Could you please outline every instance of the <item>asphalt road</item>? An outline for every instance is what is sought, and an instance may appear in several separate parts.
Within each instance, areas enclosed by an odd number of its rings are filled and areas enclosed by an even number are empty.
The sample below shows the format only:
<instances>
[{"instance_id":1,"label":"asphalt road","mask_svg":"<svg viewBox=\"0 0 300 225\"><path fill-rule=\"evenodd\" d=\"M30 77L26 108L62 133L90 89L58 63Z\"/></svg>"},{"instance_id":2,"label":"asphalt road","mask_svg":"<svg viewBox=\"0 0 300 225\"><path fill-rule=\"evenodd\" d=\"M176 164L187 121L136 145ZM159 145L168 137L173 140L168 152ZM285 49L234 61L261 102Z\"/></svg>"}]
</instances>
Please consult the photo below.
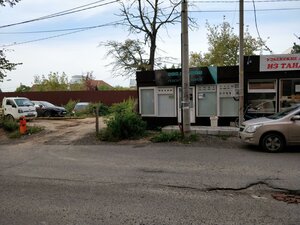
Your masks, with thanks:
<instances>
[{"instance_id":1,"label":"asphalt road","mask_svg":"<svg viewBox=\"0 0 300 225\"><path fill-rule=\"evenodd\" d=\"M171 145L87 145L83 146L73 145L39 145L33 146L25 143L14 145L0 145L0 225L48 225L52 224L75 225L95 224L112 225L124 224L135 225L219 224L226 225L238 224L249 225L257 224L272 225L300 225L300 204L288 204L287 202L275 200L272 195L279 192L292 191L293 196L299 195L300 185L300 150L295 149L286 153L272 154L258 151L254 148L244 147L222 148L222 146L214 147L190 147Z\"/></svg>"}]
</instances>

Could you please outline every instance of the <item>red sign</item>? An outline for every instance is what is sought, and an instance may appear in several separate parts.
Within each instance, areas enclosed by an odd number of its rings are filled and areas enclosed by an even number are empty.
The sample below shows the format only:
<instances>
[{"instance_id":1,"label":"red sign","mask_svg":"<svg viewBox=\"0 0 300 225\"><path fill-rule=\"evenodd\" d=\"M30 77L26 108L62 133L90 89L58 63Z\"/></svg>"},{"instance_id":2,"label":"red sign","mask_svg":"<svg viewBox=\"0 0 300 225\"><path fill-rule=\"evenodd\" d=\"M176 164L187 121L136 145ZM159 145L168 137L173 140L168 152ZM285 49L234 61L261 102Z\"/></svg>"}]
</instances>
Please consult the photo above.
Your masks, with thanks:
<instances>
[{"instance_id":1,"label":"red sign","mask_svg":"<svg viewBox=\"0 0 300 225\"><path fill-rule=\"evenodd\" d=\"M260 56L260 71L283 71L296 70L300 70L300 54L286 54L282 55L266 55Z\"/></svg>"}]
</instances>

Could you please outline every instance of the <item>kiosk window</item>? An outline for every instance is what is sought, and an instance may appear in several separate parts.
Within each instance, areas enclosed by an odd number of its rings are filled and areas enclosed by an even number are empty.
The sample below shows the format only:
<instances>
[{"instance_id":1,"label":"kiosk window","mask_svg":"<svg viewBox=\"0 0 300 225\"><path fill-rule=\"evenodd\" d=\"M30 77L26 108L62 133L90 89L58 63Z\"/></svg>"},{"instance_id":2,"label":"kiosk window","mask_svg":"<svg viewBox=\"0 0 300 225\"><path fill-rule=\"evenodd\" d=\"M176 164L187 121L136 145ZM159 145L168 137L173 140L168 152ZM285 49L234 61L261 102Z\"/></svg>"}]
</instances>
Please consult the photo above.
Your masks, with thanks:
<instances>
[{"instance_id":1,"label":"kiosk window","mask_svg":"<svg viewBox=\"0 0 300 225\"><path fill-rule=\"evenodd\" d=\"M275 113L276 111L276 80L249 80L248 85L248 93L247 97L248 109L248 113Z\"/></svg>"},{"instance_id":2,"label":"kiosk window","mask_svg":"<svg viewBox=\"0 0 300 225\"><path fill-rule=\"evenodd\" d=\"M154 100L155 89L153 88L140 88L140 113L144 116L151 116L155 115L155 98Z\"/></svg>"},{"instance_id":3,"label":"kiosk window","mask_svg":"<svg viewBox=\"0 0 300 225\"><path fill-rule=\"evenodd\" d=\"M295 104L299 104L300 102L300 79L284 79L280 81L280 111L282 111L294 105Z\"/></svg>"},{"instance_id":4,"label":"kiosk window","mask_svg":"<svg viewBox=\"0 0 300 225\"><path fill-rule=\"evenodd\" d=\"M248 92L261 92L259 91L268 92L275 92L276 88L276 81L274 80L270 80L272 81L249 81L248 86Z\"/></svg>"}]
</instances>

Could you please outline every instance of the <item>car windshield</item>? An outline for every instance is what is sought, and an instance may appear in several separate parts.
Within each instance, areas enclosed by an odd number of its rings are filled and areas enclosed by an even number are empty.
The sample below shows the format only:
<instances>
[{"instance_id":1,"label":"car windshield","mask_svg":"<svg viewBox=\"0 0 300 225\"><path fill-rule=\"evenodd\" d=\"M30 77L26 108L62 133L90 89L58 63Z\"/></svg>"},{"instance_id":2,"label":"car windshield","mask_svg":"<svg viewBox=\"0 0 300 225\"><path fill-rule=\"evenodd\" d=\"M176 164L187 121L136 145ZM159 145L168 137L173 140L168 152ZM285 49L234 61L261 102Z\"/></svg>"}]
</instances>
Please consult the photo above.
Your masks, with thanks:
<instances>
[{"instance_id":1,"label":"car windshield","mask_svg":"<svg viewBox=\"0 0 300 225\"><path fill-rule=\"evenodd\" d=\"M268 116L266 117L269 119L279 119L285 116L299 108L300 106L296 105L297 106L294 106L290 108L288 108L288 109L281 112L279 112L275 114Z\"/></svg>"},{"instance_id":2,"label":"car windshield","mask_svg":"<svg viewBox=\"0 0 300 225\"><path fill-rule=\"evenodd\" d=\"M33 106L33 103L31 102L27 99L15 99L15 101L17 105L18 106L22 107L23 106Z\"/></svg>"},{"instance_id":3,"label":"car windshield","mask_svg":"<svg viewBox=\"0 0 300 225\"><path fill-rule=\"evenodd\" d=\"M78 104L75 106L75 110L83 109L87 108L88 104Z\"/></svg>"},{"instance_id":4,"label":"car windshield","mask_svg":"<svg viewBox=\"0 0 300 225\"><path fill-rule=\"evenodd\" d=\"M46 107L54 107L56 106L51 103L44 101L42 101L41 104Z\"/></svg>"}]
</instances>

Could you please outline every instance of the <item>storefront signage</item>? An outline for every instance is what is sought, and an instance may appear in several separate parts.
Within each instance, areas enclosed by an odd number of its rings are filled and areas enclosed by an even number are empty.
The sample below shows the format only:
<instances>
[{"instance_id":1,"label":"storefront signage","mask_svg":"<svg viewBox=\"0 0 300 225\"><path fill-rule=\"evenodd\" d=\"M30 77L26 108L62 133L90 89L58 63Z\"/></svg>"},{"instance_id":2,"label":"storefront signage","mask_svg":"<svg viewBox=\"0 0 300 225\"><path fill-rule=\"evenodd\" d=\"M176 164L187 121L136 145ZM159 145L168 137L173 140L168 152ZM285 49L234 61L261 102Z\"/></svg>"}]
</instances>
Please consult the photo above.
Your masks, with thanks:
<instances>
[{"instance_id":1,"label":"storefront signage","mask_svg":"<svg viewBox=\"0 0 300 225\"><path fill-rule=\"evenodd\" d=\"M260 71L285 71L296 70L300 70L300 54L286 54L282 55L268 55L260 56Z\"/></svg>"},{"instance_id":2,"label":"storefront signage","mask_svg":"<svg viewBox=\"0 0 300 225\"><path fill-rule=\"evenodd\" d=\"M181 84L181 79L182 75L181 70L177 70L179 69L175 70L167 70L155 71L155 77L156 83L158 86L169 85L176 85ZM202 83L203 79L203 71L199 69L190 69L189 74L190 78L190 82L191 84Z\"/></svg>"}]
</instances>

